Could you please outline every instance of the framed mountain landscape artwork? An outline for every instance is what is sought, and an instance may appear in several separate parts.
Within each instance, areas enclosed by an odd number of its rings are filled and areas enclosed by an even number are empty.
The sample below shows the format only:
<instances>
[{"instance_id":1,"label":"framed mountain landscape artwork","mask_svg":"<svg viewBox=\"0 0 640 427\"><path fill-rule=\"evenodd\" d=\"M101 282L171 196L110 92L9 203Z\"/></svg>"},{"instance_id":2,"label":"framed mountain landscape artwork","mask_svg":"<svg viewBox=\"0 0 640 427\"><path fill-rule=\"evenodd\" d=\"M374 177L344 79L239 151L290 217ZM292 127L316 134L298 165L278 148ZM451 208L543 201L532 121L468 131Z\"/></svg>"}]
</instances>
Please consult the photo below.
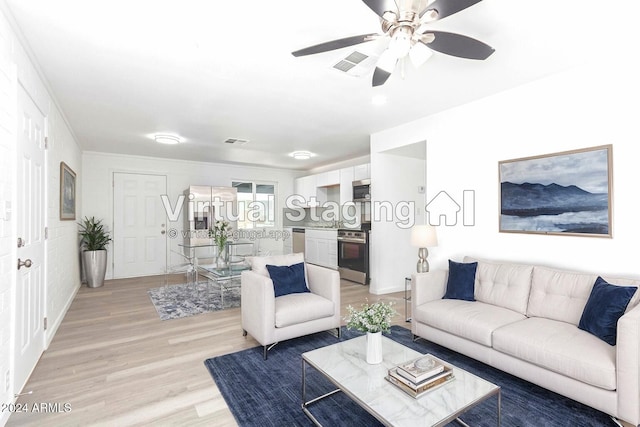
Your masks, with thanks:
<instances>
[{"instance_id":1,"label":"framed mountain landscape artwork","mask_svg":"<svg viewBox=\"0 0 640 427\"><path fill-rule=\"evenodd\" d=\"M499 161L500 195L500 232L527 233L611 237L612 153L612 144L595 147L517 159Z\"/></svg>"}]
</instances>

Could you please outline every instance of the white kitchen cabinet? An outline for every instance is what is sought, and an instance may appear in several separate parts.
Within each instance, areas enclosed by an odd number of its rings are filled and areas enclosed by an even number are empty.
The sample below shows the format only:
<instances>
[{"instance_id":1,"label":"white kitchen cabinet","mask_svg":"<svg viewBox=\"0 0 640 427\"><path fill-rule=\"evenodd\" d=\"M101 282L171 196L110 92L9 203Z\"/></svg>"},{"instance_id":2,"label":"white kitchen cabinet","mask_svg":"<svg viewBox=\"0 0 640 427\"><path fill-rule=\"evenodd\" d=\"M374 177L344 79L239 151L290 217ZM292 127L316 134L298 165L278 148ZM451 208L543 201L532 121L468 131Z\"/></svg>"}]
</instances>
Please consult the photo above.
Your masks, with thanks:
<instances>
[{"instance_id":1,"label":"white kitchen cabinet","mask_svg":"<svg viewBox=\"0 0 640 427\"><path fill-rule=\"evenodd\" d=\"M311 197L316 198L316 175L311 175L295 179L294 189L295 187L295 194L304 197L303 207L309 207L309 200L311 200Z\"/></svg>"},{"instance_id":2,"label":"white kitchen cabinet","mask_svg":"<svg viewBox=\"0 0 640 427\"><path fill-rule=\"evenodd\" d=\"M307 229L305 233L305 261L309 263L318 265L334 269L337 269L338 265L337 254L337 230L325 230Z\"/></svg>"},{"instance_id":3,"label":"white kitchen cabinet","mask_svg":"<svg viewBox=\"0 0 640 427\"><path fill-rule=\"evenodd\" d=\"M353 194L352 183L354 180L354 167L348 167L340 169L340 204L353 201Z\"/></svg>"},{"instance_id":4,"label":"white kitchen cabinet","mask_svg":"<svg viewBox=\"0 0 640 427\"><path fill-rule=\"evenodd\" d=\"M336 185L340 184L340 170L334 170L332 171L324 172L316 175L316 187L324 187Z\"/></svg>"},{"instance_id":5,"label":"white kitchen cabinet","mask_svg":"<svg viewBox=\"0 0 640 427\"><path fill-rule=\"evenodd\" d=\"M352 180L357 180L370 179L370 163L366 163L368 164L365 164L354 166L354 179Z\"/></svg>"}]
</instances>

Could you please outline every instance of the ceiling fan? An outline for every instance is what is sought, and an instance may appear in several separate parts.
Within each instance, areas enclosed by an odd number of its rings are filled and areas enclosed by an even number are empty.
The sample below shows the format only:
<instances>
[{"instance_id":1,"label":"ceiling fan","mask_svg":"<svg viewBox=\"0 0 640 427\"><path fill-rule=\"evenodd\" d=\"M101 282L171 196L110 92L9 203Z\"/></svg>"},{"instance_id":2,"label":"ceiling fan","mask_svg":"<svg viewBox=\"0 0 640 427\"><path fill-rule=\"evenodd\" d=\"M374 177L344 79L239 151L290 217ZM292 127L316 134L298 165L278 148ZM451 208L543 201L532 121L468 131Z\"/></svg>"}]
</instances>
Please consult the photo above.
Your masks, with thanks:
<instances>
[{"instance_id":1,"label":"ceiling fan","mask_svg":"<svg viewBox=\"0 0 640 427\"><path fill-rule=\"evenodd\" d=\"M423 64L431 55L431 49L446 54L463 58L481 60L487 59L495 50L487 44L472 38L458 34L428 29L428 23L447 17L465 9L481 1L480 0L364 0L362 1L381 18L382 34L374 33L358 35L329 41L292 52L295 57L317 54L383 38L389 39L388 46L378 59L372 80L373 87L383 85L391 75L399 61L408 57L416 68Z\"/></svg>"}]
</instances>

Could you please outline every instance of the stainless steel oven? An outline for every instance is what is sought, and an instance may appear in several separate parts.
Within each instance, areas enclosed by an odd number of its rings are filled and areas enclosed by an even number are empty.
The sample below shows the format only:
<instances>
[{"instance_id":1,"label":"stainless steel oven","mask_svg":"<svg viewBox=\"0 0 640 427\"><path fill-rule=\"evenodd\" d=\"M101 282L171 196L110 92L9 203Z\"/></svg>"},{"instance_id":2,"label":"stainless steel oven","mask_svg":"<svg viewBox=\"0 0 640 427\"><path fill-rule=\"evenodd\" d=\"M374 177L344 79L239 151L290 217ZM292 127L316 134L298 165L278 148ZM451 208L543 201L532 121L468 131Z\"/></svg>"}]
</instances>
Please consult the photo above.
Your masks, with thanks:
<instances>
[{"instance_id":1,"label":"stainless steel oven","mask_svg":"<svg viewBox=\"0 0 640 427\"><path fill-rule=\"evenodd\" d=\"M338 230L337 244L338 244L338 268L341 278L363 284L369 284L369 254L368 231L352 230Z\"/></svg>"}]
</instances>

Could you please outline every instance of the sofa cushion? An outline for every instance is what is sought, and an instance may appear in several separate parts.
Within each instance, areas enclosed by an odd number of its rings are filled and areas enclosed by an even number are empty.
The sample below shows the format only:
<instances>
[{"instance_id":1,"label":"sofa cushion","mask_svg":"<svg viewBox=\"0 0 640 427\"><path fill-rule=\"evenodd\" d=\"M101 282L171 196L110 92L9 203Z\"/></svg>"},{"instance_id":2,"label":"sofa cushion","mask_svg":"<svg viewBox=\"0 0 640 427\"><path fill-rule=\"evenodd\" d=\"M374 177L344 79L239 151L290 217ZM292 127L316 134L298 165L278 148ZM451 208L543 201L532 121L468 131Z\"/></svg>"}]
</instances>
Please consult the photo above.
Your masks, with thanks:
<instances>
[{"instance_id":1,"label":"sofa cushion","mask_svg":"<svg viewBox=\"0 0 640 427\"><path fill-rule=\"evenodd\" d=\"M616 345L617 331L617 323L619 319L624 313L630 301L638 287L623 287L610 284L600 277L598 277L594 285L581 317L578 327L596 336L611 345Z\"/></svg>"},{"instance_id":2,"label":"sofa cushion","mask_svg":"<svg viewBox=\"0 0 640 427\"><path fill-rule=\"evenodd\" d=\"M252 271L256 272L256 273L266 277L270 277L266 266L267 264L277 266L287 266L304 262L304 253L293 253L293 254L258 257L247 257L246 260L251 266Z\"/></svg>"},{"instance_id":3,"label":"sofa cushion","mask_svg":"<svg viewBox=\"0 0 640 427\"><path fill-rule=\"evenodd\" d=\"M475 277L476 277L477 262L467 263L460 263L449 260L449 271L445 295L444 295L443 299L456 299L470 301L475 301L474 296Z\"/></svg>"},{"instance_id":4,"label":"sofa cushion","mask_svg":"<svg viewBox=\"0 0 640 427\"><path fill-rule=\"evenodd\" d=\"M542 318L533 317L525 320L507 325L494 331L493 338L493 349L586 383L608 390L616 390L616 349L594 336L579 329L573 324Z\"/></svg>"},{"instance_id":5,"label":"sofa cushion","mask_svg":"<svg viewBox=\"0 0 640 427\"><path fill-rule=\"evenodd\" d=\"M475 293L475 299L490 304L510 309L523 314L527 314L527 308L531 286L532 265L526 265L506 263L502 263L465 257L463 262L478 262L478 266L476 274Z\"/></svg>"},{"instance_id":6,"label":"sofa cushion","mask_svg":"<svg viewBox=\"0 0 640 427\"><path fill-rule=\"evenodd\" d=\"M593 274L578 273L537 266L533 266L532 285L527 313L528 317L541 317L573 324L577 326L597 276Z\"/></svg>"},{"instance_id":7,"label":"sofa cushion","mask_svg":"<svg viewBox=\"0 0 640 427\"><path fill-rule=\"evenodd\" d=\"M433 327L490 347L492 346L492 334L495 329L508 324L525 319L524 315L511 310L477 301L473 302L453 299L442 299L428 302L417 307L412 316L415 321L427 324Z\"/></svg>"},{"instance_id":8,"label":"sofa cushion","mask_svg":"<svg viewBox=\"0 0 640 427\"><path fill-rule=\"evenodd\" d=\"M275 298L275 324L276 328L281 328L292 325L323 318L334 316L334 302L313 293L294 293Z\"/></svg>"},{"instance_id":9,"label":"sofa cushion","mask_svg":"<svg viewBox=\"0 0 640 427\"><path fill-rule=\"evenodd\" d=\"M288 266L276 266L267 264L266 267L273 282L275 298L285 295L293 293L300 293L309 292L305 278L304 263L299 263Z\"/></svg>"}]
</instances>

